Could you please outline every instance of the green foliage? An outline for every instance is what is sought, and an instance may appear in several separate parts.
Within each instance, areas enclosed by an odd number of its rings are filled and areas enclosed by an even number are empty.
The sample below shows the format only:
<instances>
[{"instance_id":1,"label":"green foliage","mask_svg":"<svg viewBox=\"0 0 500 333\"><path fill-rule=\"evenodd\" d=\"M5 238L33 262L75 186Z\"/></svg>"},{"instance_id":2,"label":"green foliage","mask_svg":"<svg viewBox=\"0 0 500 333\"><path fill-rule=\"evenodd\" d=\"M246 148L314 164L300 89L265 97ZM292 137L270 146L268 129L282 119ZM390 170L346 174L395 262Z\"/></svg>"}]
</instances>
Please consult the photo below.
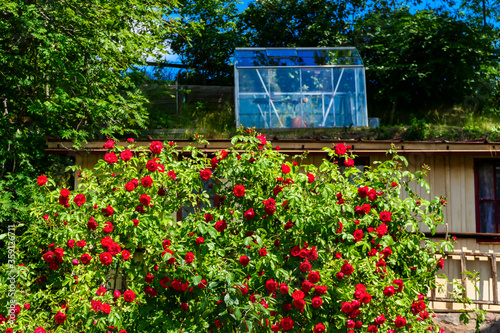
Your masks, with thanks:
<instances>
[{"instance_id":1,"label":"green foliage","mask_svg":"<svg viewBox=\"0 0 500 333\"><path fill-rule=\"evenodd\" d=\"M346 43L346 33L349 29L350 16L356 12L365 5L365 0L347 1L315 0L311 1L297 0L272 0L270 1L257 1L250 3L247 9L240 16L239 24L244 35L248 46L265 47L289 47L338 46Z\"/></svg>"},{"instance_id":2,"label":"green foliage","mask_svg":"<svg viewBox=\"0 0 500 333\"><path fill-rule=\"evenodd\" d=\"M433 287L439 263L433 254L444 249L418 231L423 223L433 231L436 225L443 222L440 198L429 201L419 198L408 185L414 181L429 190L424 179L426 168L413 174L405 170L406 160L391 149L392 158L361 171L354 167L339 167L339 161L349 163L353 157L343 143L326 149L328 156L320 166L301 164L306 154L292 160L273 148L264 136L248 129L249 134L232 137L233 149L218 152L213 158L191 145L179 152L174 143L153 142L149 148L119 145L113 148L90 170L68 169L81 172L78 189L70 191L56 186L52 179L34 190L34 202L30 209L33 219L23 233L16 229L18 262L25 264L16 280L17 297L30 305L30 310L22 309L17 317L17 329L30 332L41 326L53 332L101 332L110 326L135 332L196 331L233 332L282 330L296 332L343 332L358 319L365 330L372 325L384 331L400 326L398 332L426 332L433 323L427 316L427 300L418 300ZM7 302L9 264L0 265L0 304L4 309ZM173 218L180 210L184 216L181 222ZM203 146L208 143L197 136L196 145ZM112 296L113 290L121 290L120 298ZM72 241L85 240L85 245L74 245ZM90 263L84 264L85 254L91 255ZM218 205L212 201L216 194L221 200ZM103 293L97 292L100 286L108 289ZM125 298L133 292L135 299Z\"/></svg>"},{"instance_id":3,"label":"green foliage","mask_svg":"<svg viewBox=\"0 0 500 333\"><path fill-rule=\"evenodd\" d=\"M491 28L478 26L455 17L448 13L429 10L422 10L412 14L406 7L388 12L371 12L357 21L350 40L358 47L367 68L367 90L372 92L369 96L370 110L384 118L385 122L405 121L404 114L438 108L447 108L463 103L480 110L492 94L495 84L487 70L498 67L498 50L494 49L495 32ZM381 113L386 110L392 110L388 113Z\"/></svg>"},{"instance_id":4,"label":"green foliage","mask_svg":"<svg viewBox=\"0 0 500 333\"><path fill-rule=\"evenodd\" d=\"M182 30L166 33L165 36L174 52L180 56L182 63L188 65L191 70L181 73L181 83L187 84L233 85L233 68L229 62L235 47L239 44L240 37L236 25L237 7L238 0L181 0L179 8L172 14L179 15L181 24Z\"/></svg>"}]
</instances>

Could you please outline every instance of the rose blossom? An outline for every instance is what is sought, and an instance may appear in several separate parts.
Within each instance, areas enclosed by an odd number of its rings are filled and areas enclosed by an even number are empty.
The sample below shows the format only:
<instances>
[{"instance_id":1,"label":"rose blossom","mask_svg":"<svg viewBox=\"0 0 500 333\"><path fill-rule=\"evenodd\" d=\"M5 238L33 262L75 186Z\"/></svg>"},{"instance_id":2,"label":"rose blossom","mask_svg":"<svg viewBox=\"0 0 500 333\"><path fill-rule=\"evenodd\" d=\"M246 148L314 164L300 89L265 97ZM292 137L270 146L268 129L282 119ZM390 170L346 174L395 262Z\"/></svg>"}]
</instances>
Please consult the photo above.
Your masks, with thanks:
<instances>
[{"instance_id":1,"label":"rose blossom","mask_svg":"<svg viewBox=\"0 0 500 333\"><path fill-rule=\"evenodd\" d=\"M286 317L281 319L281 326L283 331L288 331L292 330L294 325L294 321L289 317Z\"/></svg>"},{"instance_id":2,"label":"rose blossom","mask_svg":"<svg viewBox=\"0 0 500 333\"><path fill-rule=\"evenodd\" d=\"M120 158L124 161L129 161L132 157L133 156L132 152L128 149L125 150L120 153Z\"/></svg>"},{"instance_id":3,"label":"rose blossom","mask_svg":"<svg viewBox=\"0 0 500 333\"><path fill-rule=\"evenodd\" d=\"M254 208L251 208L249 209L243 214L245 219L248 220L250 220L254 218L255 217L255 213L253 209Z\"/></svg>"},{"instance_id":4,"label":"rose blossom","mask_svg":"<svg viewBox=\"0 0 500 333\"><path fill-rule=\"evenodd\" d=\"M37 184L40 186L42 186L46 184L48 180L48 178L44 175L40 175L37 179Z\"/></svg>"},{"instance_id":5,"label":"rose blossom","mask_svg":"<svg viewBox=\"0 0 500 333\"><path fill-rule=\"evenodd\" d=\"M246 255L242 255L241 257L240 255L239 261L242 266L247 266L249 263L249 259Z\"/></svg>"},{"instance_id":6,"label":"rose blossom","mask_svg":"<svg viewBox=\"0 0 500 333\"><path fill-rule=\"evenodd\" d=\"M212 171L209 169L205 169L200 171L200 176L202 180L206 180L210 179L211 175L212 175Z\"/></svg>"},{"instance_id":7,"label":"rose blossom","mask_svg":"<svg viewBox=\"0 0 500 333\"><path fill-rule=\"evenodd\" d=\"M73 200L78 207L82 206L86 201L86 198L84 194L77 194Z\"/></svg>"},{"instance_id":8,"label":"rose blossom","mask_svg":"<svg viewBox=\"0 0 500 333\"><path fill-rule=\"evenodd\" d=\"M141 178L141 184L145 187L151 187L153 183L153 181L151 177L149 176L144 176L146 177Z\"/></svg>"},{"instance_id":9,"label":"rose blossom","mask_svg":"<svg viewBox=\"0 0 500 333\"><path fill-rule=\"evenodd\" d=\"M342 143L338 143L340 144L335 145L335 154L339 155L343 155L346 154L346 146Z\"/></svg>"},{"instance_id":10,"label":"rose blossom","mask_svg":"<svg viewBox=\"0 0 500 333\"><path fill-rule=\"evenodd\" d=\"M194 256L193 252L188 252L185 257L186 264L187 262L188 264L194 261Z\"/></svg>"},{"instance_id":11,"label":"rose blossom","mask_svg":"<svg viewBox=\"0 0 500 333\"><path fill-rule=\"evenodd\" d=\"M223 232L227 227L227 225L225 221L223 220L221 220L217 222L216 223L214 227L218 232Z\"/></svg>"},{"instance_id":12,"label":"rose blossom","mask_svg":"<svg viewBox=\"0 0 500 333\"><path fill-rule=\"evenodd\" d=\"M238 197L243 197L245 194L245 187L242 185L238 184L237 186L236 184L233 190L235 196Z\"/></svg>"},{"instance_id":13,"label":"rose blossom","mask_svg":"<svg viewBox=\"0 0 500 333\"><path fill-rule=\"evenodd\" d=\"M162 142L158 141L152 141L149 148L152 153L155 154L160 154L163 148Z\"/></svg>"},{"instance_id":14,"label":"rose blossom","mask_svg":"<svg viewBox=\"0 0 500 333\"><path fill-rule=\"evenodd\" d=\"M400 327L402 327L406 325L407 323L406 318L402 317L399 315L397 315L395 322L395 326L399 328Z\"/></svg>"},{"instance_id":15,"label":"rose blossom","mask_svg":"<svg viewBox=\"0 0 500 333\"><path fill-rule=\"evenodd\" d=\"M322 298L317 296L312 298L311 303L314 308L316 308L320 307L323 303Z\"/></svg>"},{"instance_id":16,"label":"rose blossom","mask_svg":"<svg viewBox=\"0 0 500 333\"><path fill-rule=\"evenodd\" d=\"M391 220L391 218L392 212L384 211L382 211L379 215L381 221L386 222L390 222Z\"/></svg>"},{"instance_id":17,"label":"rose blossom","mask_svg":"<svg viewBox=\"0 0 500 333\"><path fill-rule=\"evenodd\" d=\"M385 286L383 293L386 297L390 297L390 296L394 295L395 291L395 288L392 286L387 286L386 288Z\"/></svg>"},{"instance_id":18,"label":"rose blossom","mask_svg":"<svg viewBox=\"0 0 500 333\"><path fill-rule=\"evenodd\" d=\"M57 324L63 324L66 320L66 315L60 311L58 311L55 317L55 320Z\"/></svg>"},{"instance_id":19,"label":"rose blossom","mask_svg":"<svg viewBox=\"0 0 500 333\"><path fill-rule=\"evenodd\" d=\"M123 293L124 299L126 302L130 302L134 301L135 297L136 297L135 293L131 290L128 290Z\"/></svg>"},{"instance_id":20,"label":"rose blossom","mask_svg":"<svg viewBox=\"0 0 500 333\"><path fill-rule=\"evenodd\" d=\"M131 253L127 250L123 250L122 252L122 256L123 260L128 260L130 257Z\"/></svg>"},{"instance_id":21,"label":"rose blossom","mask_svg":"<svg viewBox=\"0 0 500 333\"><path fill-rule=\"evenodd\" d=\"M100 254L100 260L103 265L107 265L111 264L113 258L112 255L108 252L104 252Z\"/></svg>"},{"instance_id":22,"label":"rose blossom","mask_svg":"<svg viewBox=\"0 0 500 333\"><path fill-rule=\"evenodd\" d=\"M308 275L307 280L308 280L313 283L317 283L320 279L320 275L319 271L311 271Z\"/></svg>"},{"instance_id":23,"label":"rose blossom","mask_svg":"<svg viewBox=\"0 0 500 333\"><path fill-rule=\"evenodd\" d=\"M114 152L110 152L112 153L106 153L104 157L104 160L110 164L113 164L117 162L118 160L118 159Z\"/></svg>"},{"instance_id":24,"label":"rose blossom","mask_svg":"<svg viewBox=\"0 0 500 333\"><path fill-rule=\"evenodd\" d=\"M90 255L86 253L87 254L83 254L80 259L82 263L82 264L87 265L91 260L92 259Z\"/></svg>"}]
</instances>

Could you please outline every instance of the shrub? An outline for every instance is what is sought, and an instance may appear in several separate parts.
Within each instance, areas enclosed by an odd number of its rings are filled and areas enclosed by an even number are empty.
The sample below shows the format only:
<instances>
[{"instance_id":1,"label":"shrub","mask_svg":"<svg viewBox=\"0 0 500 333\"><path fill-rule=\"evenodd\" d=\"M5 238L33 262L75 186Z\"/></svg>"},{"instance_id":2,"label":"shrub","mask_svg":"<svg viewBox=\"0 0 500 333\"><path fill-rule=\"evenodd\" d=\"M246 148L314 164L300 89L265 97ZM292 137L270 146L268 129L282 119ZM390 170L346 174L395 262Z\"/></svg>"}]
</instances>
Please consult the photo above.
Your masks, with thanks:
<instances>
[{"instance_id":1,"label":"shrub","mask_svg":"<svg viewBox=\"0 0 500 333\"><path fill-rule=\"evenodd\" d=\"M370 332L426 332L431 323L426 295L433 285L436 272L442 264L434 255L439 247L418 230L421 222L433 231L442 218L440 198L429 202L416 196L407 185L414 180L425 187L425 169L414 174L403 170L404 158L392 152L392 159L361 171L354 167L349 147L340 143L326 150L328 156L319 167L301 164L303 156L293 159L273 148L263 135L248 130L232 140L234 148L220 151L212 158L190 145L179 153L174 143L151 142L151 147L117 146L107 141L108 154L93 169L79 171L80 186L74 191L57 188L51 179L37 188L44 194L30 209L37 219L17 240L19 269L16 295L18 302L29 304L16 315L16 329L25 332L124 332L207 331L214 332L279 331L302 332L349 332L362 330ZM7 306L11 266L3 265L0 292L3 306ZM184 218L178 222L174 215L181 211ZM1 327L12 327L10 320ZM402 191L410 193L402 200Z\"/></svg>"}]
</instances>

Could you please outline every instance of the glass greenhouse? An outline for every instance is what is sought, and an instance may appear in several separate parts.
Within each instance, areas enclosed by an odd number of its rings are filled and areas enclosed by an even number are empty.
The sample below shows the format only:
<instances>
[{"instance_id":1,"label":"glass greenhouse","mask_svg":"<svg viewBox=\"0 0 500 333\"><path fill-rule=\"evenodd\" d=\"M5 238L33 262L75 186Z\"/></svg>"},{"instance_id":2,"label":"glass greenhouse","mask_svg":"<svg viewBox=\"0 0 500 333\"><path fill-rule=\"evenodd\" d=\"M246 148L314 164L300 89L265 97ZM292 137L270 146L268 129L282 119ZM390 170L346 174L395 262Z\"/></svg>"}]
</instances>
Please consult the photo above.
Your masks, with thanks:
<instances>
[{"instance_id":1,"label":"glass greenhouse","mask_svg":"<svg viewBox=\"0 0 500 333\"><path fill-rule=\"evenodd\" d=\"M235 52L235 89L236 123L246 127L267 128L329 127L356 126L368 126L365 77L365 71L361 57L355 47L332 47L328 48L237 48Z\"/></svg>"}]
</instances>

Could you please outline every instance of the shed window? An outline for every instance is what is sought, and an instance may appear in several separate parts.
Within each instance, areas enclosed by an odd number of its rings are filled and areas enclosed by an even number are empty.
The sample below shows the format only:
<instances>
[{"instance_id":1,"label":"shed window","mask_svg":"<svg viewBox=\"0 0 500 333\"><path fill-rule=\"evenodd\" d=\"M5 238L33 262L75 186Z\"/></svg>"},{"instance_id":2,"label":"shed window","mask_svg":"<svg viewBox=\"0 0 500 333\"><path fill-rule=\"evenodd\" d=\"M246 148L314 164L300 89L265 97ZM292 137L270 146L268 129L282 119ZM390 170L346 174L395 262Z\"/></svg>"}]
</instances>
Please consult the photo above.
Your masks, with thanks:
<instances>
[{"instance_id":1,"label":"shed window","mask_svg":"<svg viewBox=\"0 0 500 333\"><path fill-rule=\"evenodd\" d=\"M500 160L475 160L475 167L476 205L476 220L477 232L484 233L499 233L500 213Z\"/></svg>"}]
</instances>

